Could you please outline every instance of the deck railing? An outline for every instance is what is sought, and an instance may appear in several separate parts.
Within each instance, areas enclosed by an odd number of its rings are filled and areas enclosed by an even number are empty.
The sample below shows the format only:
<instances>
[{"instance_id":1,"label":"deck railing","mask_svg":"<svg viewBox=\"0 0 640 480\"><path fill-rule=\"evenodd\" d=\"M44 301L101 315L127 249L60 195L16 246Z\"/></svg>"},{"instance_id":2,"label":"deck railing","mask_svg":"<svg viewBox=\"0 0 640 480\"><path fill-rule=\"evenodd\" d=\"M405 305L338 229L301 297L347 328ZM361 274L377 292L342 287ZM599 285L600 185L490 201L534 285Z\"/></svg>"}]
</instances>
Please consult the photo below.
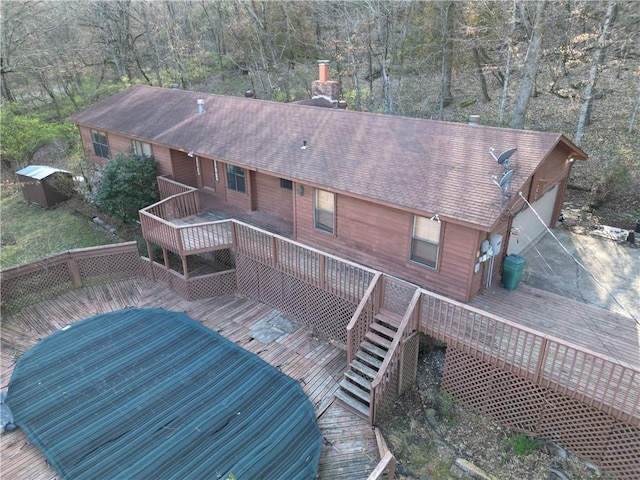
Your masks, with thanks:
<instances>
[{"instance_id":1,"label":"deck railing","mask_svg":"<svg viewBox=\"0 0 640 480\"><path fill-rule=\"evenodd\" d=\"M12 311L64 292L70 289L107 281L137 276L142 271L136 241L116 244L70 250L32 263L1 270L2 296L2 307Z\"/></svg>"},{"instance_id":2,"label":"deck railing","mask_svg":"<svg viewBox=\"0 0 640 480\"><path fill-rule=\"evenodd\" d=\"M401 359L403 343L413 334L417 331L420 317L420 303L422 294L420 290L414 288L414 294L411 299L389 349L379 370L371 385L370 423L375 424L380 414L390 407L400 393L400 380L402 365Z\"/></svg>"},{"instance_id":3,"label":"deck railing","mask_svg":"<svg viewBox=\"0 0 640 480\"><path fill-rule=\"evenodd\" d=\"M190 225L177 225L175 221L198 213L200 208L197 190L193 190L182 193L178 193L139 211L143 235L146 240L161 246L183 256L211 251L217 249L228 248L233 244L232 221L226 220L214 222L206 222Z\"/></svg>"},{"instance_id":4,"label":"deck railing","mask_svg":"<svg viewBox=\"0 0 640 480\"><path fill-rule=\"evenodd\" d=\"M363 296L350 322L347 327L347 365L351 364L360 345L364 340L365 333L367 333L372 322L379 309L376 292L380 287L381 272L377 272L374 276Z\"/></svg>"},{"instance_id":5,"label":"deck railing","mask_svg":"<svg viewBox=\"0 0 640 480\"><path fill-rule=\"evenodd\" d=\"M368 477L367 480L380 480L385 477L388 480L393 480L395 477L396 464L397 464L395 457L389 449L379 429L375 428L374 432L375 432L378 449L381 460Z\"/></svg>"},{"instance_id":6,"label":"deck railing","mask_svg":"<svg viewBox=\"0 0 640 480\"><path fill-rule=\"evenodd\" d=\"M420 320L421 331L431 337L444 342L448 345L532 382L597 408L619 420L640 426L640 372L627 364L564 341L439 295L423 290L423 297Z\"/></svg>"},{"instance_id":7,"label":"deck railing","mask_svg":"<svg viewBox=\"0 0 640 480\"><path fill-rule=\"evenodd\" d=\"M166 175L162 176L157 176L157 182L161 201L174 195L194 191L198 190L194 187L189 186L176 181L172 180L170 175Z\"/></svg>"}]
</instances>

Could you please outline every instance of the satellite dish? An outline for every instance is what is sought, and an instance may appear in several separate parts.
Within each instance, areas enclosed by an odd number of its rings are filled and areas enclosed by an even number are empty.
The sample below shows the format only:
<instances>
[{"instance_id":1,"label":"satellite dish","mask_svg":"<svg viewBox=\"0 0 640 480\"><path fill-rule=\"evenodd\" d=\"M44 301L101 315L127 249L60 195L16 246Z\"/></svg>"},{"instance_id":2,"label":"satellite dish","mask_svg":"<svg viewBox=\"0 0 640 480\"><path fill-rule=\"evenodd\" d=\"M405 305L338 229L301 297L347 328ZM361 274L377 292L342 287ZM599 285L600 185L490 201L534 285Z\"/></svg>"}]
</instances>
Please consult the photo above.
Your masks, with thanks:
<instances>
[{"instance_id":1,"label":"satellite dish","mask_svg":"<svg viewBox=\"0 0 640 480\"><path fill-rule=\"evenodd\" d=\"M517 151L517 148L512 148L507 150L503 152L497 157L494 155L494 149L492 146L489 150L489 151L494 159L495 159L497 163L501 165L508 161L513 154Z\"/></svg>"},{"instance_id":2,"label":"satellite dish","mask_svg":"<svg viewBox=\"0 0 640 480\"><path fill-rule=\"evenodd\" d=\"M511 180L514 174L514 170L505 170L500 181L497 181L497 177L495 176L491 177L492 182L502 190L504 191L508 189L509 187L509 183Z\"/></svg>"},{"instance_id":3,"label":"satellite dish","mask_svg":"<svg viewBox=\"0 0 640 480\"><path fill-rule=\"evenodd\" d=\"M508 189L510 180L511 180L514 174L514 170L509 170L505 171L499 183L499 187L504 190Z\"/></svg>"}]
</instances>

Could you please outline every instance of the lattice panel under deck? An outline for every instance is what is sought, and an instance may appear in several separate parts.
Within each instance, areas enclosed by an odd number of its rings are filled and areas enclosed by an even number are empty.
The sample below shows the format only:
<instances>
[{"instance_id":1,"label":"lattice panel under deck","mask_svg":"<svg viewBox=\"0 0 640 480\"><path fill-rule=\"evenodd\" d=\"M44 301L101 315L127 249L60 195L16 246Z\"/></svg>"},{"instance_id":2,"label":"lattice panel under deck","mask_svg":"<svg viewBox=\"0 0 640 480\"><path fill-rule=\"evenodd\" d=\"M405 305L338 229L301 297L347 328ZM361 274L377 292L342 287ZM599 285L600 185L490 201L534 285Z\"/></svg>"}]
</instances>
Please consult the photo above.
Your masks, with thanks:
<instances>
[{"instance_id":1,"label":"lattice panel under deck","mask_svg":"<svg viewBox=\"0 0 640 480\"><path fill-rule=\"evenodd\" d=\"M459 401L507 425L541 438L549 438L557 441L585 459L597 464L620 480L636 480L640 478L640 428L617 420L612 416L562 394L524 380L512 373L506 372L458 350L450 346L447 350L442 384L444 389Z\"/></svg>"},{"instance_id":2,"label":"lattice panel under deck","mask_svg":"<svg viewBox=\"0 0 640 480\"><path fill-rule=\"evenodd\" d=\"M283 303L282 280L282 274L271 267L257 263L256 269L257 267L259 282L259 295L260 301L275 308L279 308Z\"/></svg>"},{"instance_id":3,"label":"lattice panel under deck","mask_svg":"<svg viewBox=\"0 0 640 480\"><path fill-rule=\"evenodd\" d=\"M496 370L493 376L491 385L488 392L489 396L484 409L484 413L494 418L504 425L516 429L530 432L535 431L540 414L545 404L545 397L546 389L507 372ZM528 399L524 403L523 399Z\"/></svg>"},{"instance_id":4,"label":"lattice panel under deck","mask_svg":"<svg viewBox=\"0 0 640 480\"><path fill-rule=\"evenodd\" d=\"M227 272L215 274L189 279L188 286L188 299L193 300L224 295L233 293L237 291L237 287L235 270L231 270Z\"/></svg>"},{"instance_id":5,"label":"lattice panel under deck","mask_svg":"<svg viewBox=\"0 0 640 480\"><path fill-rule=\"evenodd\" d=\"M76 260L80 274L83 279L90 279L94 282L103 282L107 278L122 278L128 276L134 276L140 273L140 265L141 261L137 251L135 252L128 252L84 258L80 258ZM85 280L85 284L90 283Z\"/></svg>"},{"instance_id":6,"label":"lattice panel under deck","mask_svg":"<svg viewBox=\"0 0 640 480\"><path fill-rule=\"evenodd\" d=\"M257 267L257 262L250 261L246 256L237 254L236 259L237 264L236 266L237 282L239 291L243 294L250 298L255 299L259 298L260 287L259 286L259 279Z\"/></svg>"},{"instance_id":7,"label":"lattice panel under deck","mask_svg":"<svg viewBox=\"0 0 640 480\"><path fill-rule=\"evenodd\" d=\"M40 270L35 271L16 278L3 279L2 284L2 297L3 307L9 310L18 309L46 298L50 298L66 291L73 287L73 286L67 262L47 266Z\"/></svg>"},{"instance_id":8,"label":"lattice panel under deck","mask_svg":"<svg viewBox=\"0 0 640 480\"><path fill-rule=\"evenodd\" d=\"M608 443L605 448L602 458L599 464L602 468L613 473L617 478L626 479L640 479L640 430L627 424L617 422L613 427L610 434Z\"/></svg>"},{"instance_id":9,"label":"lattice panel under deck","mask_svg":"<svg viewBox=\"0 0 640 480\"><path fill-rule=\"evenodd\" d=\"M346 328L358 305L354 304L323 291L316 287L309 286L307 290L308 297L309 317L312 322L312 326L331 338L346 344Z\"/></svg>"},{"instance_id":10,"label":"lattice panel under deck","mask_svg":"<svg viewBox=\"0 0 640 480\"><path fill-rule=\"evenodd\" d=\"M601 460L609 433L615 421L614 418L594 408L560 394L548 392L546 399L546 407L543 412L539 427L536 433L546 438L551 438L569 446L575 452L582 457L598 462Z\"/></svg>"},{"instance_id":11,"label":"lattice panel under deck","mask_svg":"<svg viewBox=\"0 0 640 480\"><path fill-rule=\"evenodd\" d=\"M442 381L442 388L463 403L478 411L483 412L486 401L489 393L489 389L494 370L491 366L477 359L448 346L445 357L445 363Z\"/></svg>"},{"instance_id":12,"label":"lattice panel under deck","mask_svg":"<svg viewBox=\"0 0 640 480\"><path fill-rule=\"evenodd\" d=\"M282 283L283 287L283 301L282 310L297 318L306 318L308 310L307 305L308 300L305 292L309 285L299 280L288 275L284 275Z\"/></svg>"},{"instance_id":13,"label":"lattice panel under deck","mask_svg":"<svg viewBox=\"0 0 640 480\"><path fill-rule=\"evenodd\" d=\"M409 390L416 382L420 338L419 334L415 332L402 343L402 349L400 373L398 389L400 395Z\"/></svg>"}]
</instances>

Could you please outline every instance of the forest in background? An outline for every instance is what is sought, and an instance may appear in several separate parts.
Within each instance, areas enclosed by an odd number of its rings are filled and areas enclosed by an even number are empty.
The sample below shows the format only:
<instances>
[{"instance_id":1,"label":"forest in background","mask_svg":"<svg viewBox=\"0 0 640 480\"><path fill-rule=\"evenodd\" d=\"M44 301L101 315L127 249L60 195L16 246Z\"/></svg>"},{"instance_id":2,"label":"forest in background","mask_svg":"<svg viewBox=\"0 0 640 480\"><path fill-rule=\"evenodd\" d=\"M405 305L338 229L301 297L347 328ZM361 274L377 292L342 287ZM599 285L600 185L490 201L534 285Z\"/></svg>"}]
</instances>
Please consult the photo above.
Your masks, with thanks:
<instances>
[{"instance_id":1,"label":"forest in background","mask_svg":"<svg viewBox=\"0 0 640 480\"><path fill-rule=\"evenodd\" d=\"M3 0L0 4L1 26L2 159L4 172L37 161L84 172L87 167L75 128L64 121L70 114L135 83L240 96L251 89L257 98L285 102L309 98L319 59L330 60L331 79L339 82L349 109L466 123L470 115L479 115L484 125L562 132L590 155L589 161L574 165L570 186L585 192L589 209L617 211L617 226L632 229L640 212L640 137L637 124L640 105L640 9L635 1L531 0L390 1L386 0L301 1L209 0L177 1L135 0L81 1L60 0L24 1Z\"/></svg>"}]
</instances>

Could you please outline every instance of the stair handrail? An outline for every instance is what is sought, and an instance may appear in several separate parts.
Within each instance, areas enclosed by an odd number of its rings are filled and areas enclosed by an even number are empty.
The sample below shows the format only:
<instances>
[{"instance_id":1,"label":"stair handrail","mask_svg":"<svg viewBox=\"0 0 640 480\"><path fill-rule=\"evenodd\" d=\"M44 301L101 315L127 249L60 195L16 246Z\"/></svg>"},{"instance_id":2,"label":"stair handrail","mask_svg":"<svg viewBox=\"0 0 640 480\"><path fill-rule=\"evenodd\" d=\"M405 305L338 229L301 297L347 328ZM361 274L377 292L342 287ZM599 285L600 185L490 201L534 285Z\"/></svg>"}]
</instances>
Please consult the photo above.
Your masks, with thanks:
<instances>
[{"instance_id":1,"label":"stair handrail","mask_svg":"<svg viewBox=\"0 0 640 480\"><path fill-rule=\"evenodd\" d=\"M381 459L374 469L367 478L367 480L380 480L386 472L387 475L387 480L395 480L395 471L397 462L395 457L389 449L379 428L375 427L374 432L376 437L376 441Z\"/></svg>"},{"instance_id":2,"label":"stair handrail","mask_svg":"<svg viewBox=\"0 0 640 480\"><path fill-rule=\"evenodd\" d=\"M364 294L347 327L347 366L351 363L355 357L355 353L362 342L367 331L375 316L378 312L379 308L378 302L375 301L374 294L379 285L379 281L382 276L382 272L376 272ZM371 303L371 309L368 321L361 320L361 317L366 319L366 315L363 315L364 310L372 298L374 299Z\"/></svg>"},{"instance_id":3,"label":"stair handrail","mask_svg":"<svg viewBox=\"0 0 640 480\"><path fill-rule=\"evenodd\" d=\"M415 313L420 311L418 306L422 297L422 293L421 289L417 288L406 310L398 329L395 334L392 342L386 354L382 364L371 384L370 408L369 419L372 426L375 422L376 414L376 404L380 401L384 401L384 395L378 395L377 388L384 380L391 363L401 352L399 349L400 342L409 337L417 328L420 316Z\"/></svg>"}]
</instances>

